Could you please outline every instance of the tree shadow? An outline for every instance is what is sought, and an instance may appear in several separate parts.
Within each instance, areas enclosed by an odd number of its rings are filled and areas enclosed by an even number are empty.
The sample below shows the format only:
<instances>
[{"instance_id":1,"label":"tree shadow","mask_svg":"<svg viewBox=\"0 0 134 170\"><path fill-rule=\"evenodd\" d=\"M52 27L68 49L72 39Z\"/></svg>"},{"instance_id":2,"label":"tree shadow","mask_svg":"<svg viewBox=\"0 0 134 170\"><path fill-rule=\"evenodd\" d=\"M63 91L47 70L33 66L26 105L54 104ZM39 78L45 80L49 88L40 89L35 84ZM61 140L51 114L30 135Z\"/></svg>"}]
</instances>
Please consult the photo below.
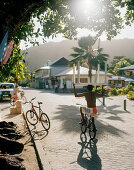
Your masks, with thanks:
<instances>
[{"instance_id":1,"label":"tree shadow","mask_svg":"<svg viewBox=\"0 0 134 170\"><path fill-rule=\"evenodd\" d=\"M8 106L1 108L1 111L3 111L10 108L12 106Z\"/></svg>"},{"instance_id":2,"label":"tree shadow","mask_svg":"<svg viewBox=\"0 0 134 170\"><path fill-rule=\"evenodd\" d=\"M7 119L12 118L18 116L20 116L20 114L12 114L8 113L10 114L5 115L5 118L9 118Z\"/></svg>"},{"instance_id":3,"label":"tree shadow","mask_svg":"<svg viewBox=\"0 0 134 170\"><path fill-rule=\"evenodd\" d=\"M121 105L114 105L116 104L109 106L103 105L103 101L102 101L98 98L97 98L101 104L102 105L98 106L97 107L99 111L100 112L104 112L104 111L108 113L116 114L121 113L127 113L125 112L130 113L129 111L125 110L121 109L123 110L119 109L121 110L117 109L117 108L121 107ZM122 103L122 108L123 108L123 104Z\"/></svg>"},{"instance_id":4,"label":"tree shadow","mask_svg":"<svg viewBox=\"0 0 134 170\"><path fill-rule=\"evenodd\" d=\"M22 89L25 91L35 91L35 90L39 92L37 93L43 93L54 94L58 96L62 96L71 95L74 93L64 93L66 92L60 93L55 93L55 89L47 89L49 90L45 89L37 89L31 88Z\"/></svg>"},{"instance_id":5,"label":"tree shadow","mask_svg":"<svg viewBox=\"0 0 134 170\"><path fill-rule=\"evenodd\" d=\"M97 144L98 140L96 139L87 141L87 136L85 134L81 133L80 136L81 142L78 142L79 145L81 145L81 149L77 158L77 163L83 168L89 170L93 170L93 169L97 170L101 170L102 168L101 160L98 154L97 153Z\"/></svg>"},{"instance_id":6,"label":"tree shadow","mask_svg":"<svg viewBox=\"0 0 134 170\"><path fill-rule=\"evenodd\" d=\"M55 119L59 120L63 122L62 125L62 130L63 130L67 133L74 132L72 131L77 132L79 133L80 131L80 127L79 123L81 119L79 108L80 107L65 105L60 105L58 106L58 110L55 114L57 115L52 119L56 120ZM97 129L98 127L97 135L100 136L104 133L107 132L119 137L122 136L120 135L125 133L125 132L111 125L107 124L103 120L99 121L96 116L95 122Z\"/></svg>"}]
</instances>

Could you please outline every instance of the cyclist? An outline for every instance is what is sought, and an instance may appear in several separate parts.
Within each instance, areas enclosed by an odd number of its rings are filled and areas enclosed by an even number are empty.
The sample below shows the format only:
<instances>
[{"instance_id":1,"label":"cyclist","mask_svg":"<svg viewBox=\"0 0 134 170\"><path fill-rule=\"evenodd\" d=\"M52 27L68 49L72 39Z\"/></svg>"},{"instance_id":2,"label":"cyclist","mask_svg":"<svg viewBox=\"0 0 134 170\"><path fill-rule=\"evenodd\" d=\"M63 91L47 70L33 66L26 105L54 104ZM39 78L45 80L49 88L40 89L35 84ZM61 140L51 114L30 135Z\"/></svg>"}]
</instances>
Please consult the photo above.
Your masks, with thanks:
<instances>
[{"instance_id":1,"label":"cyclist","mask_svg":"<svg viewBox=\"0 0 134 170\"><path fill-rule=\"evenodd\" d=\"M90 112L92 117L97 114L96 101L96 97L102 97L103 95L103 89L102 87L102 92L101 94L91 91L93 90L93 86L92 85L88 85L87 88L88 92L79 94L77 94L75 86L75 84L73 84L74 88L74 93L75 97L85 97L85 99L87 102L87 108L88 108ZM83 125L84 121L84 115L82 111L82 106L80 109L81 117L82 119L80 123L82 123Z\"/></svg>"}]
</instances>

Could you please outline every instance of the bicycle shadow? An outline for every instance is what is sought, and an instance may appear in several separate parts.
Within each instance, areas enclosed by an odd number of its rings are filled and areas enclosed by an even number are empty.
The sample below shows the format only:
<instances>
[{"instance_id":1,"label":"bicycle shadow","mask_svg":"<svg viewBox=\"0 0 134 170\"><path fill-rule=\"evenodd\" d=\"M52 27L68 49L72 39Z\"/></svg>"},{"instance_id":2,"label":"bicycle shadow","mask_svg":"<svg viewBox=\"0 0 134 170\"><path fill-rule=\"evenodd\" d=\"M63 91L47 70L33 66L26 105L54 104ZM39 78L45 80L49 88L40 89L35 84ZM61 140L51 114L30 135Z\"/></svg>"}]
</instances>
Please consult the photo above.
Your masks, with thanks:
<instances>
[{"instance_id":1,"label":"bicycle shadow","mask_svg":"<svg viewBox=\"0 0 134 170\"><path fill-rule=\"evenodd\" d=\"M48 135L49 132L48 130L40 130L39 132L35 127L31 130L31 136L26 140L25 144L31 143L34 138L34 142L35 140L43 140ZM36 135L38 135L36 136ZM39 136L37 137L37 136Z\"/></svg>"},{"instance_id":2,"label":"bicycle shadow","mask_svg":"<svg viewBox=\"0 0 134 170\"><path fill-rule=\"evenodd\" d=\"M81 145L81 149L78 156L77 161L77 162L81 167L86 169L89 170L93 169L97 170L101 170L102 168L101 160L98 154L97 153L97 144L98 140L96 139L87 141L87 137L86 134L81 133L80 136L81 142L78 142L79 145Z\"/></svg>"}]
</instances>

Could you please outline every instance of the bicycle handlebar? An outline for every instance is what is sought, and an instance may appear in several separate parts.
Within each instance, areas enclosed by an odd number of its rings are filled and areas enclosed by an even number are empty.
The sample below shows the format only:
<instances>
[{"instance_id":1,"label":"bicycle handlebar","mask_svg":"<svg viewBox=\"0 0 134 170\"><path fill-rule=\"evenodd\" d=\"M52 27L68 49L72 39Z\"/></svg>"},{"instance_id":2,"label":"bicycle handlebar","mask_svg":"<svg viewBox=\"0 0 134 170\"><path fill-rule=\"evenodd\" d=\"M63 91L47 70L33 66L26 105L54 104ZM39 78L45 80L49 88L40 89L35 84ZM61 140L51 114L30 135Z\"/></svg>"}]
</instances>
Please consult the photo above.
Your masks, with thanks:
<instances>
[{"instance_id":1,"label":"bicycle handlebar","mask_svg":"<svg viewBox=\"0 0 134 170\"><path fill-rule=\"evenodd\" d=\"M36 97L35 97L31 99L32 100L30 101L35 100Z\"/></svg>"},{"instance_id":2,"label":"bicycle handlebar","mask_svg":"<svg viewBox=\"0 0 134 170\"><path fill-rule=\"evenodd\" d=\"M25 103L31 103L32 105L32 101L35 100L36 97L33 98L28 102Z\"/></svg>"}]
</instances>

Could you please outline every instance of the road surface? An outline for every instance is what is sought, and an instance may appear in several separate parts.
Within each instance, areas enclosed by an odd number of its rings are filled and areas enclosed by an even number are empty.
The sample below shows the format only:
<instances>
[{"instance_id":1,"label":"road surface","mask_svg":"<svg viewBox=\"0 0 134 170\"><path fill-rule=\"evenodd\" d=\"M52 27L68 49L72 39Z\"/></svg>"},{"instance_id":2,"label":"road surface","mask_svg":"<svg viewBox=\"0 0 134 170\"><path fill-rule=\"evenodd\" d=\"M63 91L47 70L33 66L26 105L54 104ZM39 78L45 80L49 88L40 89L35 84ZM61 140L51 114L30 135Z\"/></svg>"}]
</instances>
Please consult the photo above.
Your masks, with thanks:
<instances>
[{"instance_id":1,"label":"road surface","mask_svg":"<svg viewBox=\"0 0 134 170\"><path fill-rule=\"evenodd\" d=\"M48 134L44 137L40 136L41 142L43 146L47 158L53 170L81 170L85 169L92 170L106 170L110 169L119 170L133 170L134 168L134 116L133 110L134 108L134 101L127 101L127 111L124 111L123 107L123 103L126 98L125 96L117 97L110 97L106 98L106 104L105 108L102 104L102 98L97 99L97 103L98 113L95 120L98 131L97 132L97 138L94 142L90 141L88 133L86 135L82 135L80 129L79 120L80 122L80 116L79 109L80 105L86 105L84 98L75 98L73 94L56 94L51 91L32 89L25 89L25 93L28 100L29 100L33 97L36 97L35 104L39 101L43 101L42 110L48 114L51 122L51 127ZM28 105L23 109L27 110L29 106ZM37 127L40 128L40 126Z\"/></svg>"}]
</instances>

